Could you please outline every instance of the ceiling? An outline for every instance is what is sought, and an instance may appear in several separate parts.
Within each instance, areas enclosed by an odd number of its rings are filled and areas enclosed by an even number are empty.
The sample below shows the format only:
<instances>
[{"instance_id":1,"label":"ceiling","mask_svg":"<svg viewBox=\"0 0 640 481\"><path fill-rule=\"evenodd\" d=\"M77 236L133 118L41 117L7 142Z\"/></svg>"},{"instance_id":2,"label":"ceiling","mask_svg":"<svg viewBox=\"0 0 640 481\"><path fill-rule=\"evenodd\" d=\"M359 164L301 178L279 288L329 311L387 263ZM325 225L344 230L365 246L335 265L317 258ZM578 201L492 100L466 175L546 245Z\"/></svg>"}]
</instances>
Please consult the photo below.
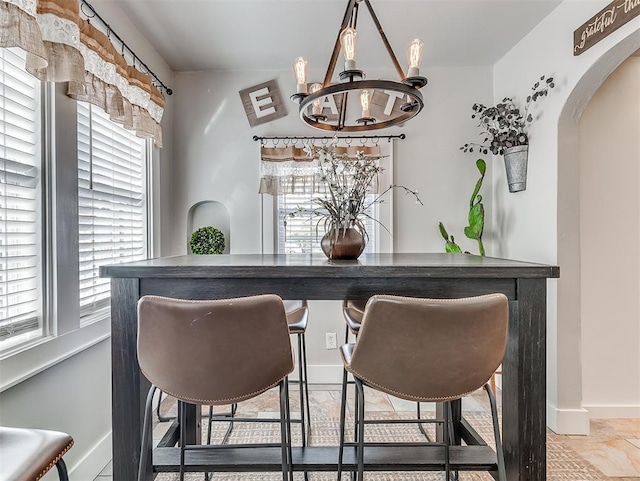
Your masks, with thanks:
<instances>
[{"instance_id":1,"label":"ceiling","mask_svg":"<svg viewBox=\"0 0 640 481\"><path fill-rule=\"evenodd\" d=\"M347 4L345 0L112 0L120 4L133 22L175 71L220 70L278 70L290 67L294 58L300 55L308 59L311 73L324 72ZM450 67L491 65L498 60L559 4L561 0L370 0L401 65L406 68L405 47L412 38L419 37L425 42L423 67L434 66ZM393 68L366 8L361 4L358 26L359 38L358 65L362 68Z\"/></svg>"}]
</instances>

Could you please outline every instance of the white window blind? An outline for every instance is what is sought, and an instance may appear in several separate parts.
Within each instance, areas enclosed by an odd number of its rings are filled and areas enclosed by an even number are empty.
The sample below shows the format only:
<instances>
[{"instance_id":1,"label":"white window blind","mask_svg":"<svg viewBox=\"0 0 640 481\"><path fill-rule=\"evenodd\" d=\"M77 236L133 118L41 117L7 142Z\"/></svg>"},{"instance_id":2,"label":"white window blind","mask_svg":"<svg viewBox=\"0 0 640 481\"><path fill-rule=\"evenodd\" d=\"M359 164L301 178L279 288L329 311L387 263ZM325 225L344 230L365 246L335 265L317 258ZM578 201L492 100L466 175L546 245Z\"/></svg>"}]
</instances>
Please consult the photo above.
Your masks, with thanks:
<instances>
[{"instance_id":1,"label":"white window blind","mask_svg":"<svg viewBox=\"0 0 640 481\"><path fill-rule=\"evenodd\" d=\"M40 83L24 70L24 52L16 49L0 49L0 348L10 347L21 341L41 336L43 332L42 272L41 267L43 263L41 218L42 202L41 198L40 105Z\"/></svg>"},{"instance_id":2,"label":"white window blind","mask_svg":"<svg viewBox=\"0 0 640 481\"><path fill-rule=\"evenodd\" d=\"M119 125L112 122L104 111L92 105L78 102L78 170L79 234L79 283L81 316L85 316L109 305L110 295L110 278L99 278L99 267L103 265L140 260L147 258L146 185L146 154L145 141Z\"/></svg>"},{"instance_id":3,"label":"white window blind","mask_svg":"<svg viewBox=\"0 0 640 481\"><path fill-rule=\"evenodd\" d=\"M299 188L294 187L293 193L282 194L277 196L277 237L278 253L291 254L317 254L324 255L320 246L320 241L325 233L324 220L317 224L320 217L311 215L310 211L319 206L312 200L320 194L304 193L302 185L296 184ZM376 252L377 223L370 217L363 218L368 237L364 253ZM377 204L369 208L367 212L372 218L377 219ZM290 216L290 213L298 211L301 207L307 213ZM370 200L373 200L373 195L369 195Z\"/></svg>"}]
</instances>

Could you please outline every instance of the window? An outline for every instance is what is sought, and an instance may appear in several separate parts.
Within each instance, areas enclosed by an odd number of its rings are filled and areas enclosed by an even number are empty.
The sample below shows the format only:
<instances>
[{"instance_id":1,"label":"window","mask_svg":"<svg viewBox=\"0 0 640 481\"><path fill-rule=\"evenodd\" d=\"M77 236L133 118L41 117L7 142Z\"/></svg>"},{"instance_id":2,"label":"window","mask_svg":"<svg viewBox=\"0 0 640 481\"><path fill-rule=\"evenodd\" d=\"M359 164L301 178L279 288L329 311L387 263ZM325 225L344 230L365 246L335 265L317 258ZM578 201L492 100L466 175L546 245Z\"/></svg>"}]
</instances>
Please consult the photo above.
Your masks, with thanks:
<instances>
[{"instance_id":1,"label":"window","mask_svg":"<svg viewBox=\"0 0 640 481\"><path fill-rule=\"evenodd\" d=\"M306 253L323 254L320 245L320 241L325 232L323 222L318 223L318 218L308 214L290 216L289 214L301 208L307 211L317 208L317 204L312 200L320 194L304 193L302 186L295 185L293 193L277 195L277 219L278 223L277 230L277 243L278 253L295 254ZM364 219L365 227L368 235L368 239L364 253L376 252L377 224L373 219L377 219L377 205L373 205L367 212L371 217ZM373 194L368 197L373 201Z\"/></svg>"},{"instance_id":2,"label":"window","mask_svg":"<svg viewBox=\"0 0 640 481\"><path fill-rule=\"evenodd\" d=\"M324 234L324 226L310 215L297 215L292 217L289 214L301 208L309 210L318 206L312 200L320 195L306 192L305 182L295 182L293 192L274 196L273 205L269 203L263 210L263 251L284 254L302 253L323 255L319 242ZM393 200L394 194L392 190L383 196L380 203L373 205L367 213L371 216L364 219L368 239L364 253L374 253L393 252L393 239L390 234L393 230ZM388 186L393 184L393 142L380 143L380 152L382 156L378 161L383 170L378 179L379 186ZM291 191L286 184L282 186L284 191ZM370 200L374 200L374 194L370 194Z\"/></svg>"},{"instance_id":3,"label":"window","mask_svg":"<svg viewBox=\"0 0 640 481\"><path fill-rule=\"evenodd\" d=\"M94 313L100 309L108 307L110 299L110 279L99 277L99 269L101 265L140 260L147 258L146 187L146 142L121 126L112 122L103 110L89 104L78 102L78 195L79 217L79 271L80 313L81 317Z\"/></svg>"},{"instance_id":4,"label":"window","mask_svg":"<svg viewBox=\"0 0 640 481\"><path fill-rule=\"evenodd\" d=\"M45 333L43 318L43 277L42 207L40 105L40 83L24 70L24 54L20 49L0 49L0 351L41 336Z\"/></svg>"}]
</instances>

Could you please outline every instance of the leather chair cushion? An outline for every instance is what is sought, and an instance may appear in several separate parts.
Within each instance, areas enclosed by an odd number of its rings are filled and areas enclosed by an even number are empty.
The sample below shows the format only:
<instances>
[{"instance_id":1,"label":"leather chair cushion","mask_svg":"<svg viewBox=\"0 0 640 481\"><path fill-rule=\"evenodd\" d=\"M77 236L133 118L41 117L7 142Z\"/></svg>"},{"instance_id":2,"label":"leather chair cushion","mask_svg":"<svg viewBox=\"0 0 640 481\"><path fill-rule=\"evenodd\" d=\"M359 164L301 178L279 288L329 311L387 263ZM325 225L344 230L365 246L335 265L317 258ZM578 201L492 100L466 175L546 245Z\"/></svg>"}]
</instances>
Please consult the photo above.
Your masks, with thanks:
<instances>
[{"instance_id":1,"label":"leather chair cushion","mask_svg":"<svg viewBox=\"0 0 640 481\"><path fill-rule=\"evenodd\" d=\"M156 387L178 399L196 404L217 405L230 404L252 398L278 384L294 369L289 329L282 299L274 295L261 295L241 298L199 301L175 299L155 296L143 296L138 303L138 360L142 372Z\"/></svg>"},{"instance_id":2,"label":"leather chair cushion","mask_svg":"<svg viewBox=\"0 0 640 481\"><path fill-rule=\"evenodd\" d=\"M0 427L0 480L7 481L34 481L38 480L57 463L72 446L74 442L71 436L62 432L43 430L19 428Z\"/></svg>"},{"instance_id":3,"label":"leather chair cushion","mask_svg":"<svg viewBox=\"0 0 640 481\"><path fill-rule=\"evenodd\" d=\"M461 299L432 299L379 295L372 297L367 304L355 347L348 360L343 353L346 369L368 385L399 398L415 401L442 401L459 398L483 386L490 378L502 361L506 348L508 317L508 299L500 293Z\"/></svg>"},{"instance_id":4,"label":"leather chair cushion","mask_svg":"<svg viewBox=\"0 0 640 481\"><path fill-rule=\"evenodd\" d=\"M302 334L306 332L308 320L308 305L306 300L304 301L283 301L286 310L289 329L291 334Z\"/></svg>"},{"instance_id":5,"label":"leather chair cushion","mask_svg":"<svg viewBox=\"0 0 640 481\"><path fill-rule=\"evenodd\" d=\"M367 301L356 301L348 300L343 302L343 315L348 326L351 331L354 335L357 335L361 326L363 316L365 307Z\"/></svg>"}]
</instances>

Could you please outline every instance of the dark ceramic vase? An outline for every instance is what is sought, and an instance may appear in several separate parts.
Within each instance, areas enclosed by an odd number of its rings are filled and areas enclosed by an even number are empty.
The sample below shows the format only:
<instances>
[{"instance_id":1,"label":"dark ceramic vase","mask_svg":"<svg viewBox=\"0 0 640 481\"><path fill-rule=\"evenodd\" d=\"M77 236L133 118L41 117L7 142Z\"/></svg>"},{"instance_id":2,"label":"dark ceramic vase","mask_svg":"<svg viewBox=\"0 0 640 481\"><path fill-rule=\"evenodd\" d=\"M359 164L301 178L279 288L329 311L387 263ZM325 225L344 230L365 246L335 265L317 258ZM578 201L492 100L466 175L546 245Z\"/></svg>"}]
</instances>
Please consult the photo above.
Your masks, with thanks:
<instances>
[{"instance_id":1,"label":"dark ceramic vase","mask_svg":"<svg viewBox=\"0 0 640 481\"><path fill-rule=\"evenodd\" d=\"M331 228L321 239L321 247L325 255L330 259L357 259L363 251L365 246L365 241L364 237L356 228L338 229Z\"/></svg>"}]
</instances>

